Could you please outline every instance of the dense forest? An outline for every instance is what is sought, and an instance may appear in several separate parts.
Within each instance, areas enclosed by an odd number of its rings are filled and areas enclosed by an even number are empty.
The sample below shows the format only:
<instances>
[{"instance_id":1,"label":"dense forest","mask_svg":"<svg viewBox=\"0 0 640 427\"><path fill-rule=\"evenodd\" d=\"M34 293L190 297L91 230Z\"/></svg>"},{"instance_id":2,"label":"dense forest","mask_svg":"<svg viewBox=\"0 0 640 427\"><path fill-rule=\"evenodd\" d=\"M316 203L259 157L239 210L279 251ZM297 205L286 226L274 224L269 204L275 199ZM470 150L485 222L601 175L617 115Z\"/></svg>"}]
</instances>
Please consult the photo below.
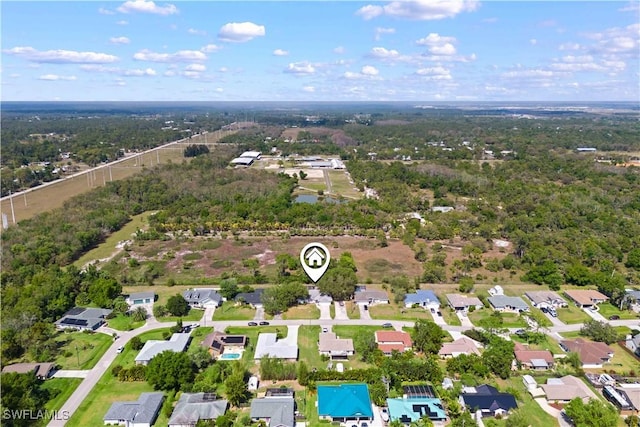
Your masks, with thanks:
<instances>
[{"instance_id":1,"label":"dense forest","mask_svg":"<svg viewBox=\"0 0 640 427\"><path fill-rule=\"evenodd\" d=\"M286 149L313 152L326 145L347 160L347 167L357 186L375 189L379 197L341 203L294 203L292 195L298 179L262 170L227 168L229 160L245 148L268 148L260 127L238 133L228 140L244 144L221 146L186 163L163 165L72 199L63 209L47 212L2 232L2 356L6 361L27 353L31 359L47 360L53 332L49 323L78 302L101 304L122 285L104 271L80 271L69 264L124 225L136 213L155 211L144 239L163 239L167 233L185 232L194 235L215 235L229 231L290 232L335 235L349 234L373 237L382 243L388 238L398 238L413 248L425 271L416 281L436 283L462 280L484 270L511 270L523 280L559 289L564 283L595 286L618 302L625 287L640 285L640 169L595 161L594 156L575 153L574 148L586 144L610 151L612 157L638 150L638 122L621 121L619 126L605 126L605 120L563 119L561 127L549 120L522 121L454 116L404 125L346 124L344 130L357 144L356 148L335 146L329 140L300 142ZM456 238L466 243L463 260L446 271L436 252L429 258L424 250L427 241L445 241ZM500 261L482 256L494 239L505 239L513 243L512 252ZM517 154L502 160L485 160L487 144L495 151L512 150ZM589 136L581 141L558 134L558 127ZM450 141L451 151L427 144L433 139ZM403 149L412 153L412 161L392 161ZM451 213L432 212L434 205L455 207ZM369 160L360 155L376 148L379 160ZM411 212L418 212L425 221L403 219ZM515 123L519 126L518 136L508 135ZM268 145L280 147L284 144L275 137ZM69 132L63 127L48 131Z\"/></svg>"}]
</instances>

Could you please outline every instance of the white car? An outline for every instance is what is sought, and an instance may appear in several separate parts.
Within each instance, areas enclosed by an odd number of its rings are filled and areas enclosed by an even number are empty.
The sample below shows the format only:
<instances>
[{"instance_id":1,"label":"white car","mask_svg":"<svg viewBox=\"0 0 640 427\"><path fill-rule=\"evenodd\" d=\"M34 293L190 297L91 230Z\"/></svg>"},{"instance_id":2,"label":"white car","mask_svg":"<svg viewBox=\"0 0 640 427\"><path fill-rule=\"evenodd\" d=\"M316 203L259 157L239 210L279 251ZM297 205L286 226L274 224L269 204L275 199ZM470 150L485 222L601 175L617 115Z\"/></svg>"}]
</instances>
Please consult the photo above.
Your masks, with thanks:
<instances>
[{"instance_id":1,"label":"white car","mask_svg":"<svg viewBox=\"0 0 640 427\"><path fill-rule=\"evenodd\" d=\"M380 409L380 414L381 418L384 422L388 422L389 420L389 415L388 408L385 407Z\"/></svg>"},{"instance_id":2,"label":"white car","mask_svg":"<svg viewBox=\"0 0 640 427\"><path fill-rule=\"evenodd\" d=\"M123 345L122 347L121 345L119 348L118 346L117 353L122 353L122 352L124 349Z\"/></svg>"}]
</instances>

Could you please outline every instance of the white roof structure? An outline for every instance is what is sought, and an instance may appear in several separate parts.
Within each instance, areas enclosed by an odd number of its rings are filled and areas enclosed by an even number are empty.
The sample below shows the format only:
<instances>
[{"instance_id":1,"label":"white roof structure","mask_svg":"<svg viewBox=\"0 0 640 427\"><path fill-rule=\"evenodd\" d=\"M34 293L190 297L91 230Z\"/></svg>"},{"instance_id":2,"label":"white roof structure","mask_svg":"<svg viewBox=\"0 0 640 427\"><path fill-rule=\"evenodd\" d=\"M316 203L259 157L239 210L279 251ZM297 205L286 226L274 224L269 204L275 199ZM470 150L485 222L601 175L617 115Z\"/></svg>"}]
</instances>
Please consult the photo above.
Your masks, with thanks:
<instances>
[{"instance_id":1,"label":"white roof structure","mask_svg":"<svg viewBox=\"0 0 640 427\"><path fill-rule=\"evenodd\" d=\"M272 358L287 359L297 359L298 355L298 345L292 345L285 340L278 341L276 333L261 333L258 337L254 358L254 360L258 360L265 356L268 356Z\"/></svg>"},{"instance_id":2,"label":"white roof structure","mask_svg":"<svg viewBox=\"0 0 640 427\"><path fill-rule=\"evenodd\" d=\"M243 152L239 157L247 157L255 159L259 159L262 153L258 151L245 151L247 152Z\"/></svg>"},{"instance_id":3,"label":"white roof structure","mask_svg":"<svg viewBox=\"0 0 640 427\"><path fill-rule=\"evenodd\" d=\"M182 352L185 350L189 342L190 334L184 333L176 333L171 336L170 340L166 341L160 340L148 340L134 360L138 364L146 364L155 356L165 351Z\"/></svg>"}]
</instances>

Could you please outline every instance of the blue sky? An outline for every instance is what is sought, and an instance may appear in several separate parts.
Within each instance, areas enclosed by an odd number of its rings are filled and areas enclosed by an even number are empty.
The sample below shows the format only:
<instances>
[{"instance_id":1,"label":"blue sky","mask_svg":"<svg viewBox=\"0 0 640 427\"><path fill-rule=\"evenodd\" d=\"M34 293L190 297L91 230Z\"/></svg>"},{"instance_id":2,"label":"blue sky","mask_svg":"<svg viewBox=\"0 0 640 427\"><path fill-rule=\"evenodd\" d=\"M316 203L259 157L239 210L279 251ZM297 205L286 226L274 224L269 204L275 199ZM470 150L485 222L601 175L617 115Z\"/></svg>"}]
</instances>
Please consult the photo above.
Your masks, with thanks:
<instances>
[{"instance_id":1,"label":"blue sky","mask_svg":"<svg viewBox=\"0 0 640 427\"><path fill-rule=\"evenodd\" d=\"M331 1L203 1L199 2L134 0L123 2L1 1L1 59L2 101L472 101L569 101L640 100L640 1L629 2L429 0L381 2Z\"/></svg>"}]
</instances>

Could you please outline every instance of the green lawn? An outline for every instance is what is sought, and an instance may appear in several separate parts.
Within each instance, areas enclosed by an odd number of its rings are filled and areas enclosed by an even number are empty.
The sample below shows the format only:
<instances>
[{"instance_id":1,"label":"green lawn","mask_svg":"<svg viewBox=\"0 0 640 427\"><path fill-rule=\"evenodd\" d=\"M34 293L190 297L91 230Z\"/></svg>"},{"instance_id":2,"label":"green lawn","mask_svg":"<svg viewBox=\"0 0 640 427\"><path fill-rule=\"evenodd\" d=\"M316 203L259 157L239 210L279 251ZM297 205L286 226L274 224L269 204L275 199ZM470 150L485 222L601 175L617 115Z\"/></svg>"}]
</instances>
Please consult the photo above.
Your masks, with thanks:
<instances>
[{"instance_id":1,"label":"green lawn","mask_svg":"<svg viewBox=\"0 0 640 427\"><path fill-rule=\"evenodd\" d=\"M461 322L454 310L453 310L449 307L447 307L440 310L445 321L448 325L459 326L461 326Z\"/></svg>"},{"instance_id":2,"label":"green lawn","mask_svg":"<svg viewBox=\"0 0 640 427\"><path fill-rule=\"evenodd\" d=\"M405 320L425 319L430 320L433 319L429 311L422 308L405 308L404 306L400 306L394 303L384 304L371 306L369 309L371 317L374 319Z\"/></svg>"},{"instance_id":3,"label":"green lawn","mask_svg":"<svg viewBox=\"0 0 640 427\"><path fill-rule=\"evenodd\" d=\"M282 314L282 319L286 320L303 319L320 319L320 311L315 304L306 304L289 308L286 312Z\"/></svg>"},{"instance_id":4,"label":"green lawn","mask_svg":"<svg viewBox=\"0 0 640 427\"><path fill-rule=\"evenodd\" d=\"M238 304L233 301L224 301L221 307L216 308L214 313L213 320L253 320L256 310L245 304Z\"/></svg>"},{"instance_id":5,"label":"green lawn","mask_svg":"<svg viewBox=\"0 0 640 427\"><path fill-rule=\"evenodd\" d=\"M503 323L503 328L509 328L526 327L527 325L526 321L522 319L520 315L515 313L502 313ZM472 323L477 326L481 326L482 320L491 316L493 312L493 310L486 308L485 308L468 313L468 316Z\"/></svg>"},{"instance_id":6,"label":"green lawn","mask_svg":"<svg viewBox=\"0 0 640 427\"><path fill-rule=\"evenodd\" d=\"M592 318L589 316L576 306L571 304L570 304L565 308L557 308L556 311L558 315L559 320L566 324L584 323Z\"/></svg>"},{"instance_id":7,"label":"green lawn","mask_svg":"<svg viewBox=\"0 0 640 427\"><path fill-rule=\"evenodd\" d=\"M198 327L191 332L191 342L187 351L189 353L194 351L201 346L201 342L203 341L206 336L213 332L214 327Z\"/></svg>"},{"instance_id":8,"label":"green lawn","mask_svg":"<svg viewBox=\"0 0 640 427\"><path fill-rule=\"evenodd\" d=\"M333 301L330 306L330 317L333 319L335 319L335 304Z\"/></svg>"},{"instance_id":9,"label":"green lawn","mask_svg":"<svg viewBox=\"0 0 640 427\"><path fill-rule=\"evenodd\" d=\"M203 310L195 309L191 308L187 315L182 317L174 316L168 316L157 318L158 321L163 322L176 322L181 318L183 322L190 321L199 321L202 317L205 311Z\"/></svg>"},{"instance_id":10,"label":"green lawn","mask_svg":"<svg viewBox=\"0 0 640 427\"><path fill-rule=\"evenodd\" d=\"M59 410L83 380L80 378L52 378L43 382L42 387L41 388L49 391L52 396L49 401L45 405L45 409L52 411Z\"/></svg>"},{"instance_id":11,"label":"green lawn","mask_svg":"<svg viewBox=\"0 0 640 427\"><path fill-rule=\"evenodd\" d=\"M297 406L298 411L305 416L306 420L306 425L315 427L324 424L320 422L318 415L318 410L316 406L317 398L317 392L311 392L306 389L295 392L295 398ZM325 424L329 426L329 423Z\"/></svg>"},{"instance_id":12,"label":"green lawn","mask_svg":"<svg viewBox=\"0 0 640 427\"><path fill-rule=\"evenodd\" d=\"M517 376L505 380L497 379L495 380L496 384L501 391L506 391L507 387L517 391L518 410L522 412L526 415L526 418L531 426L557 426L559 425L558 421L543 410L538 403L534 401L530 394L526 391L521 377ZM500 427L506 426L506 419L498 420L497 421Z\"/></svg>"},{"instance_id":13,"label":"green lawn","mask_svg":"<svg viewBox=\"0 0 640 427\"><path fill-rule=\"evenodd\" d=\"M382 326L374 326L352 325L334 325L331 330L341 338L355 338L358 334L369 331L374 332L378 330L383 330Z\"/></svg>"},{"instance_id":14,"label":"green lawn","mask_svg":"<svg viewBox=\"0 0 640 427\"><path fill-rule=\"evenodd\" d=\"M121 331L129 331L135 329L144 325L145 321L134 321L132 317L121 313L114 318L108 320L108 327Z\"/></svg>"},{"instance_id":15,"label":"green lawn","mask_svg":"<svg viewBox=\"0 0 640 427\"><path fill-rule=\"evenodd\" d=\"M353 319L355 320L360 319L360 311L357 305L357 304L352 301L347 301L345 303L347 315L349 319ZM334 316L335 318L335 314L334 312ZM334 309L335 311L335 306Z\"/></svg>"},{"instance_id":16,"label":"green lawn","mask_svg":"<svg viewBox=\"0 0 640 427\"><path fill-rule=\"evenodd\" d=\"M530 307L530 312L535 314L534 320L539 320L539 326L542 327L552 327L553 323L549 319L540 309L534 307Z\"/></svg>"},{"instance_id":17,"label":"green lawn","mask_svg":"<svg viewBox=\"0 0 640 427\"><path fill-rule=\"evenodd\" d=\"M564 351L560 347L558 343L552 337L547 337L543 342L536 344L529 344L529 349L534 350L549 350L553 354L564 354ZM526 344L526 341L517 335L513 334L510 338L515 342Z\"/></svg>"},{"instance_id":18,"label":"green lawn","mask_svg":"<svg viewBox=\"0 0 640 427\"><path fill-rule=\"evenodd\" d=\"M114 340L110 335L99 333L69 332L71 333L61 332L55 339L60 347L59 354L54 362L63 369L89 369L93 368L105 352L112 344Z\"/></svg>"},{"instance_id":19,"label":"green lawn","mask_svg":"<svg viewBox=\"0 0 640 427\"><path fill-rule=\"evenodd\" d=\"M608 302L598 304L599 309L599 313L603 316L608 319L611 315L618 315L622 319L636 319L640 317L638 314L630 310L620 310L615 306Z\"/></svg>"},{"instance_id":20,"label":"green lawn","mask_svg":"<svg viewBox=\"0 0 640 427\"><path fill-rule=\"evenodd\" d=\"M314 325L304 325L299 328L298 342L299 348L299 360L304 360L307 365L311 370L313 368L322 369L326 368L327 362L323 362L318 351L318 338L320 331L320 326Z\"/></svg>"}]
</instances>

